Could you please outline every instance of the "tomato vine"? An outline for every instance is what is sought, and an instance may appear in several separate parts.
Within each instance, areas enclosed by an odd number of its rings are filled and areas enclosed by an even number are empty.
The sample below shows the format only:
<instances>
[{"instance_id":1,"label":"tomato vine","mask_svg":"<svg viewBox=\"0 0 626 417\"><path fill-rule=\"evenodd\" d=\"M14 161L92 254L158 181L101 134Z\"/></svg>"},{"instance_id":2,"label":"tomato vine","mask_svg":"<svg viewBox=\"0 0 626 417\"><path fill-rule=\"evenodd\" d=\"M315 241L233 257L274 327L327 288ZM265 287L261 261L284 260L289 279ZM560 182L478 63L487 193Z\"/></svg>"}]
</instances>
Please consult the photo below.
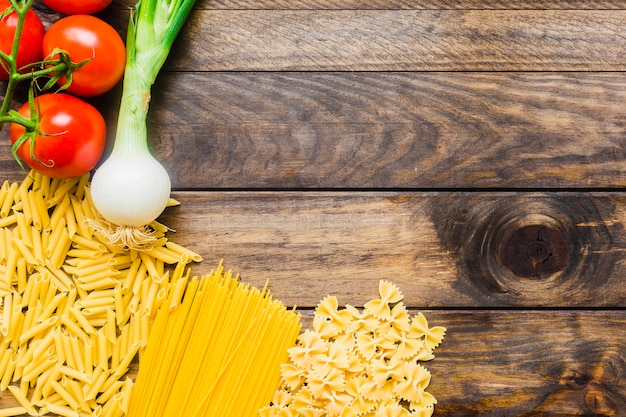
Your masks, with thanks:
<instances>
[{"instance_id":1,"label":"tomato vine","mask_svg":"<svg viewBox=\"0 0 626 417\"><path fill-rule=\"evenodd\" d=\"M27 51L29 56L25 65L21 47L25 44L29 49L34 36L41 46L46 32L39 18L32 8L35 0L0 0L0 16L3 26L3 35L11 36L11 31L14 30L12 42L8 52L9 39L5 39L0 54L0 71L4 71L6 86L0 107L0 132L6 124L11 124L12 156L23 169L25 160L30 167L34 163L38 164L38 170L45 171L50 167L48 162L42 162L35 154L35 141L44 137L50 137L40 125L42 121L36 105L37 99L40 95L49 91L59 92L65 90L72 84L73 78L72 74L94 58L90 57L74 63L68 51L58 48L46 52L47 56L42 57L42 48L38 51L38 58L34 60L31 51ZM28 83L28 99L19 112L12 108L12 102L18 90L18 86L23 83ZM13 136L16 131L23 132L18 139ZM19 148L28 143L27 151ZM65 137L72 132L61 132ZM30 108L28 112L23 111L25 107ZM22 129L15 129L18 125Z\"/></svg>"}]
</instances>

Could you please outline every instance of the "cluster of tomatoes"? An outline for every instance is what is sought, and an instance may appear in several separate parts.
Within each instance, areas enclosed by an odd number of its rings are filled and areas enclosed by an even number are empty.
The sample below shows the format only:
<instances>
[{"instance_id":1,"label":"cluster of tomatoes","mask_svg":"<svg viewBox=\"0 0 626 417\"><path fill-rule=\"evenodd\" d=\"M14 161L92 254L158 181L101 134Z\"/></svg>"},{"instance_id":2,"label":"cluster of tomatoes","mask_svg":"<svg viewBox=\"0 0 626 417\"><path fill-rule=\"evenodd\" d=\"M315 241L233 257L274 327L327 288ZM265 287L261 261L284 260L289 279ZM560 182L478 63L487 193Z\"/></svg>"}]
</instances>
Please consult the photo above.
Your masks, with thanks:
<instances>
[{"instance_id":1,"label":"cluster of tomatoes","mask_svg":"<svg viewBox=\"0 0 626 417\"><path fill-rule=\"evenodd\" d=\"M35 126L24 123L11 123L10 136L18 157L28 166L48 176L55 178L67 178L79 176L93 169L102 156L106 140L106 123L100 112L84 99L104 94L118 84L123 76L126 58L126 51L123 39L111 25L94 15L108 6L112 0L42 0L49 8L63 15L46 30L35 10L29 9L23 24L16 60L17 73L34 73L44 69L50 71L43 78L55 76L54 68L64 69L62 57L70 57L65 67L81 63L67 77L64 72L55 77L57 87L37 93L32 101L27 101L17 112L25 118L35 122ZM7 56L11 53L18 17L15 11L11 11L9 0L0 0L0 12L3 16L0 22L0 48ZM9 80L8 65L0 65L0 79ZM31 109L36 109L36 115L31 115Z\"/></svg>"}]
</instances>

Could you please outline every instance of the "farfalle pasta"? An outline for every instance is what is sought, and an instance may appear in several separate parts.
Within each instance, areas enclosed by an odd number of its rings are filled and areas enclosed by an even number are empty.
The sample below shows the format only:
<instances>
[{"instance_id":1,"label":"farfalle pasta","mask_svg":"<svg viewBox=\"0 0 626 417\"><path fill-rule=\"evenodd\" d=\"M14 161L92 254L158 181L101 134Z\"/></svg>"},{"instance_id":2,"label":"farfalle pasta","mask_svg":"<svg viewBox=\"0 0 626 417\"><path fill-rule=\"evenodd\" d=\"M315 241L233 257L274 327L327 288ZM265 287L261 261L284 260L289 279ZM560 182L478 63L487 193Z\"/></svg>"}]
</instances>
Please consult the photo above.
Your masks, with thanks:
<instances>
[{"instance_id":1,"label":"farfalle pasta","mask_svg":"<svg viewBox=\"0 0 626 417\"><path fill-rule=\"evenodd\" d=\"M348 305L342 310L335 296L327 296L316 307L312 328L301 333L296 345L288 350L289 361L281 365L281 382L270 404L259 410L260 417L431 417L434 411L435 397L426 391L431 379L431 374L420 362L432 360L434 350L444 338L446 329L440 326L430 327L422 312L411 317L403 301L401 290L389 281L381 280L379 284L379 298L367 302L362 309Z\"/></svg>"}]
</instances>

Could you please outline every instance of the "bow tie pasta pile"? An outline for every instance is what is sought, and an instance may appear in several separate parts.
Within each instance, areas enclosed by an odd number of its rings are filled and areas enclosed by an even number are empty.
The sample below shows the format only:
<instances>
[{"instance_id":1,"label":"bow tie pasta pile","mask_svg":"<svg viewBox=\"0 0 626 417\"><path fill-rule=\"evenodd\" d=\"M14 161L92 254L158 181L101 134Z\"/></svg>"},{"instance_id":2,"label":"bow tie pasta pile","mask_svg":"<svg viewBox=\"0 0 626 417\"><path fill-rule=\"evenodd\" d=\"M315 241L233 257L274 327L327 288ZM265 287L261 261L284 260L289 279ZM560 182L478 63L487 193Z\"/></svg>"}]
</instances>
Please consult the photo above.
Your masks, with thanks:
<instances>
[{"instance_id":1,"label":"bow tie pasta pile","mask_svg":"<svg viewBox=\"0 0 626 417\"><path fill-rule=\"evenodd\" d=\"M411 316L402 301L403 295L393 283L384 280L379 282L379 298L369 301L362 310L349 305L340 311L336 297L328 296L319 303L315 311L312 329L305 330L300 336L295 346L289 349L289 361L281 366L281 387L275 391L272 403L260 410L261 417L349 417L353 416L370 417L397 417L412 416L427 417L433 414L436 399L426 390L431 378L429 371L419 363L434 359L433 351L443 339L446 331L444 327L428 327L428 322L422 313Z\"/></svg>"}]
</instances>

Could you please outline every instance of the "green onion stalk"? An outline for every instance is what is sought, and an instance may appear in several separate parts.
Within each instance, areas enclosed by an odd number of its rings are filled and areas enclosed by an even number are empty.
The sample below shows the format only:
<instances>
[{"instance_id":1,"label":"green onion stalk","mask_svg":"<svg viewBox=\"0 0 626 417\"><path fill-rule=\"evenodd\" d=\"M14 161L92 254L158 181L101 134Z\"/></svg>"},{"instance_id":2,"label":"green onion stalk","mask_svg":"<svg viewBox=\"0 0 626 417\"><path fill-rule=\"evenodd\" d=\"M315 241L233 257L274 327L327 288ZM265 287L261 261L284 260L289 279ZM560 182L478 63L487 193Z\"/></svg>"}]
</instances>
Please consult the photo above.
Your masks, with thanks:
<instances>
[{"instance_id":1,"label":"green onion stalk","mask_svg":"<svg viewBox=\"0 0 626 417\"><path fill-rule=\"evenodd\" d=\"M93 203L101 217L90 222L113 244L140 250L151 247L156 240L154 229L151 225L167 206L170 199L171 185L168 173L149 151L147 120L152 87L176 39L196 0L139 0L131 14L127 35L127 55L122 94L114 145L109 157L95 172L91 181L90 192Z\"/></svg>"}]
</instances>

